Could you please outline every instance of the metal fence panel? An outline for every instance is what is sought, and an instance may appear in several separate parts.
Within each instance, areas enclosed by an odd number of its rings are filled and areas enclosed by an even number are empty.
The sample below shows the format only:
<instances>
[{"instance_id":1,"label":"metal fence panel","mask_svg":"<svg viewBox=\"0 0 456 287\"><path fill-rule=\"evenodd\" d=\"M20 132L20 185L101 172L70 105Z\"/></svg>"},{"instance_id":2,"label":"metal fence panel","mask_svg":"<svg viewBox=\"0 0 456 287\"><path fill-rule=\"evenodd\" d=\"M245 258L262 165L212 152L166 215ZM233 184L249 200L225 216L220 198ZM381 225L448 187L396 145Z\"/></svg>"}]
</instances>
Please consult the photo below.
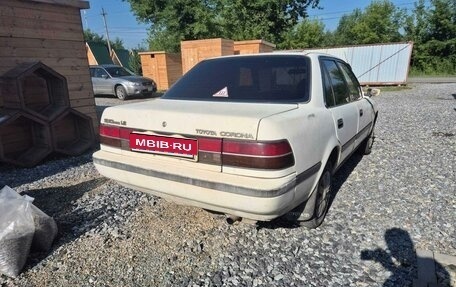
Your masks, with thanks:
<instances>
[{"instance_id":1,"label":"metal fence panel","mask_svg":"<svg viewBox=\"0 0 456 287\"><path fill-rule=\"evenodd\" d=\"M350 64L355 74L362 85L380 85L405 84L407 80L413 43L410 42L406 43L395 43L372 45L354 46L331 48L309 49L302 50L305 52L315 52L324 53L341 58Z\"/></svg>"}]
</instances>

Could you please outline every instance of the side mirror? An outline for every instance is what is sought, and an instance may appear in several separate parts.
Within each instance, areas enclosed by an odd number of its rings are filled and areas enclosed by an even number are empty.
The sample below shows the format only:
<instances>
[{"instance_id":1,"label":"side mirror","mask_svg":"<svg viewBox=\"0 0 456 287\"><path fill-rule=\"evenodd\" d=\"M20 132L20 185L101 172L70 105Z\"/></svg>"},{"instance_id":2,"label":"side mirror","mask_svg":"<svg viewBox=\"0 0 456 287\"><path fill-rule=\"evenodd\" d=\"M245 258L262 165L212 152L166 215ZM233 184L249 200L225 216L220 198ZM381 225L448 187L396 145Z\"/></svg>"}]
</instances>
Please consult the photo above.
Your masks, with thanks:
<instances>
[{"instance_id":1,"label":"side mirror","mask_svg":"<svg viewBox=\"0 0 456 287\"><path fill-rule=\"evenodd\" d=\"M105 74L103 74L102 77L103 79L107 79L109 77Z\"/></svg>"}]
</instances>

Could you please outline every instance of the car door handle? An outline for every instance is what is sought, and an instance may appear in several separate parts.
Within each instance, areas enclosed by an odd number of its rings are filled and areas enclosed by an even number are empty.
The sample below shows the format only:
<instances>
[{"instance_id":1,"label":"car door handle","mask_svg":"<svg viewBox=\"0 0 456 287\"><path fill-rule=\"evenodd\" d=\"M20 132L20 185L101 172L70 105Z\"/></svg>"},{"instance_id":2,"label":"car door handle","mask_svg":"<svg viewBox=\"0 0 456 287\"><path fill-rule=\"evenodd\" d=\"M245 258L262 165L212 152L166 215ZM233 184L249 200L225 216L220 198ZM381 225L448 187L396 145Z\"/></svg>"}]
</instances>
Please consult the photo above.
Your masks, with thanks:
<instances>
[{"instance_id":1,"label":"car door handle","mask_svg":"<svg viewBox=\"0 0 456 287\"><path fill-rule=\"evenodd\" d=\"M341 129L343 127L344 123L343 124L343 119L342 118L337 120L338 128Z\"/></svg>"},{"instance_id":2,"label":"car door handle","mask_svg":"<svg viewBox=\"0 0 456 287\"><path fill-rule=\"evenodd\" d=\"M359 112L360 117L364 116L363 115L363 111L364 110L360 109Z\"/></svg>"}]
</instances>

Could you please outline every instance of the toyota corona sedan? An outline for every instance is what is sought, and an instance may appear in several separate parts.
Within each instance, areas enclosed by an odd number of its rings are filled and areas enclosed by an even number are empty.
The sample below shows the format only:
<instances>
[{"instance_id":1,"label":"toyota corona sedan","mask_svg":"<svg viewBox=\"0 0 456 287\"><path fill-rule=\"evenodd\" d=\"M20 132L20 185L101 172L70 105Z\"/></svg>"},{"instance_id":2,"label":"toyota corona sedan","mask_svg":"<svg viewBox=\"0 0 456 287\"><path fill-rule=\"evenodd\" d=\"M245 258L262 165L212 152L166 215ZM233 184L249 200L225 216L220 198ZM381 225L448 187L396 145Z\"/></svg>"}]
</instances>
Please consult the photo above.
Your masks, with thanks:
<instances>
[{"instance_id":1,"label":"toyota corona sedan","mask_svg":"<svg viewBox=\"0 0 456 287\"><path fill-rule=\"evenodd\" d=\"M245 218L251 221L268 221L281 216L310 228L320 226L327 212L333 174L353 152L370 153L374 138L374 127L378 115L375 102L364 94L350 66L340 59L327 55L312 53L271 53L267 54L227 56L205 60L199 63L170 88L161 99L107 108L102 115L100 131L100 150L93 154L94 164L101 174L131 188L145 192L176 202L226 214L233 220Z\"/></svg>"}]
</instances>

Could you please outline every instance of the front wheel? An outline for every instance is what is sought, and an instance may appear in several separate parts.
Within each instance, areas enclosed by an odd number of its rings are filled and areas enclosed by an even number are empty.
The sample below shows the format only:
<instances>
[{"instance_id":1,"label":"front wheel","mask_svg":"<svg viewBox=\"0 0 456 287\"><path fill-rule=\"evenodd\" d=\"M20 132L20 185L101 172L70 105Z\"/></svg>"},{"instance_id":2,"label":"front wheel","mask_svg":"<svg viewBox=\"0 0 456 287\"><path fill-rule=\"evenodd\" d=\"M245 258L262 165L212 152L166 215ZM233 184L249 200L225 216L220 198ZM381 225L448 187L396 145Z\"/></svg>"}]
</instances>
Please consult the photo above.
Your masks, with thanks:
<instances>
[{"instance_id":1,"label":"front wheel","mask_svg":"<svg viewBox=\"0 0 456 287\"><path fill-rule=\"evenodd\" d=\"M311 229L316 228L322 224L328 211L331 193L332 177L332 166L331 162L328 162L320 178L313 195L310 197L314 197L315 203L312 217L308 220L299 222L300 225Z\"/></svg>"},{"instance_id":2,"label":"front wheel","mask_svg":"<svg viewBox=\"0 0 456 287\"><path fill-rule=\"evenodd\" d=\"M120 85L116 87L115 92L116 96L121 100L125 100L127 98L127 94L126 89L122 86Z\"/></svg>"}]
</instances>

